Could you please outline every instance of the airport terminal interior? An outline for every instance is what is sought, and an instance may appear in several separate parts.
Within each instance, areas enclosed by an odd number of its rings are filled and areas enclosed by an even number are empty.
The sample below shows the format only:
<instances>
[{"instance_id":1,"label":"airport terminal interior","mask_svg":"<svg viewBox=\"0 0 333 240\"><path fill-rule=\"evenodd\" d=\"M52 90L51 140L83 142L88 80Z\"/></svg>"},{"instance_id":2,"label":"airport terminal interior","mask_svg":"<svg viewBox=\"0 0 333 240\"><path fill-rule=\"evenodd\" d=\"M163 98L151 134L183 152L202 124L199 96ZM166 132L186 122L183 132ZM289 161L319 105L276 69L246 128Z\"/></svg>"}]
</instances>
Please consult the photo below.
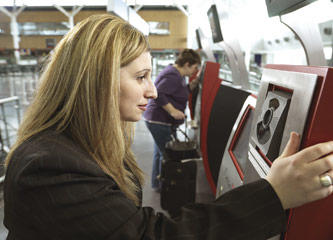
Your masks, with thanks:
<instances>
[{"instance_id":1,"label":"airport terminal interior","mask_svg":"<svg viewBox=\"0 0 333 240\"><path fill-rule=\"evenodd\" d=\"M333 139L333 114L330 106L333 100L333 0L151 0L71 0L43 1L27 0L0 1L0 176L0 239L6 239L7 231L2 222L4 216L3 185L6 174L4 162L8 152L15 142L18 127L22 121L25 111L33 99L45 62L63 36L76 24L91 15L108 13L116 15L126 20L148 37L151 49L153 81L166 66L174 63L179 53L187 47L197 51L201 57L198 89L190 94L186 111L186 124L179 126L195 144L198 155L195 159L184 159L196 163L194 198L180 201L187 202L206 202L211 201L234 188L266 176L272 163L281 153L287 142L291 131L299 132L302 138L301 148ZM311 215L312 223L321 225L316 240L332 240L333 197L327 200L303 207L301 215L291 211L287 235L283 233L270 239L303 240L312 234L305 230ZM136 123L134 143L132 147L140 167L144 171L146 179L143 189L143 206L152 206L157 211L172 215L169 210L161 206L161 192L152 189L150 183L154 141L143 120ZM181 141L188 141L179 131L178 136ZM321 216L325 208L331 213ZM192 76L185 81L191 82Z\"/></svg>"}]
</instances>

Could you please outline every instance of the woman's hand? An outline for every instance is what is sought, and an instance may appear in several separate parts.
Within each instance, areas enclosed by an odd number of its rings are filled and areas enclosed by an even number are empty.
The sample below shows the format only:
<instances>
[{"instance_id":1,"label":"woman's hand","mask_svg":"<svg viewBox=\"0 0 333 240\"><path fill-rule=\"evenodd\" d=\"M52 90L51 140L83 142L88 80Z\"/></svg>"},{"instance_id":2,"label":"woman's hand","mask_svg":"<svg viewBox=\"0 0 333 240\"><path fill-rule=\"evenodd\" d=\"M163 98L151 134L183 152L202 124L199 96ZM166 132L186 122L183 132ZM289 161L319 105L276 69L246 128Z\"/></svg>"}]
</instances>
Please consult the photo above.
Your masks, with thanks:
<instances>
[{"instance_id":1,"label":"woman's hand","mask_svg":"<svg viewBox=\"0 0 333 240\"><path fill-rule=\"evenodd\" d=\"M280 157L275 160L266 178L270 183L280 199L284 209L293 208L304 204L310 202L327 197L333 192L333 186L323 186L320 181L320 177L328 175L333 179L333 141L319 144L306 148L301 151L297 152L300 144L300 138L298 134L292 131L288 143Z\"/></svg>"},{"instance_id":2,"label":"woman's hand","mask_svg":"<svg viewBox=\"0 0 333 240\"><path fill-rule=\"evenodd\" d=\"M192 91L198 86L199 82L199 77L201 73L202 69L202 67L201 67L196 74L195 78L193 79L192 80L189 84L190 91Z\"/></svg>"},{"instance_id":3,"label":"woman's hand","mask_svg":"<svg viewBox=\"0 0 333 240\"><path fill-rule=\"evenodd\" d=\"M185 119L185 114L181 111L177 109L174 109L170 114L174 119L179 120Z\"/></svg>"},{"instance_id":4,"label":"woman's hand","mask_svg":"<svg viewBox=\"0 0 333 240\"><path fill-rule=\"evenodd\" d=\"M164 104L163 109L165 109L174 119L179 120L185 119L186 116L185 115L183 112L177 109L170 103L169 103L165 105Z\"/></svg>"},{"instance_id":5,"label":"woman's hand","mask_svg":"<svg viewBox=\"0 0 333 240\"><path fill-rule=\"evenodd\" d=\"M199 79L198 76L192 80L189 84L189 87L192 92L196 87L197 87L199 83Z\"/></svg>"}]
</instances>

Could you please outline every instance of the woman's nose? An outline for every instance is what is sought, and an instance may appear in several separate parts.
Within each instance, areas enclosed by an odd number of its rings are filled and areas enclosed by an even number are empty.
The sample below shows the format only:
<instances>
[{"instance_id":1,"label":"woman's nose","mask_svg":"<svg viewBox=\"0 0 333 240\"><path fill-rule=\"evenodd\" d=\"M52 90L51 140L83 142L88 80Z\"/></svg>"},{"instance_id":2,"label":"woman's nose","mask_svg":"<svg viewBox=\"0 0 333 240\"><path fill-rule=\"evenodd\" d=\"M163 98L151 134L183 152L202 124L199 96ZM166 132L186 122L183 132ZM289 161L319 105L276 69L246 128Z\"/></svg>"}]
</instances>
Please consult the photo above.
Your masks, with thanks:
<instances>
[{"instance_id":1,"label":"woman's nose","mask_svg":"<svg viewBox=\"0 0 333 240\"><path fill-rule=\"evenodd\" d=\"M146 98L151 98L156 99L158 94L157 95L157 90L154 84L150 79L148 82L147 80L145 95Z\"/></svg>"}]
</instances>

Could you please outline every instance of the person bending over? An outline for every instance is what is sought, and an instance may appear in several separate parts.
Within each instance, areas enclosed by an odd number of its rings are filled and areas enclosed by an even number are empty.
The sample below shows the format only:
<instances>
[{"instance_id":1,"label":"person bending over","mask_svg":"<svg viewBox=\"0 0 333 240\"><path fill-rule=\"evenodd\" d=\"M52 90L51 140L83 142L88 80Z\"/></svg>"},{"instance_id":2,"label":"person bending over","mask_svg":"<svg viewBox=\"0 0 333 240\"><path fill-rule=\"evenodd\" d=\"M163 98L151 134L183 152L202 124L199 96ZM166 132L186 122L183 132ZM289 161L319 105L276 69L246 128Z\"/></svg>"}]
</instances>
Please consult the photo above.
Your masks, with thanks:
<instances>
[{"instance_id":1,"label":"person bending over","mask_svg":"<svg viewBox=\"0 0 333 240\"><path fill-rule=\"evenodd\" d=\"M145 123L153 138L154 142L153 164L151 178L151 184L152 188L158 191L160 190L160 183L159 176L161 173L161 169L163 158L163 153L165 149L165 144L171 140L171 135L174 134L176 127L183 123L185 118L184 112L186 107L190 92L198 85L198 78L196 78L188 84L186 85L185 76L189 77L196 73L201 62L200 54L191 49L184 49L177 58L174 64L169 65L159 73L156 79L155 84L158 93L158 97L149 101L147 108L144 114Z\"/></svg>"}]
</instances>

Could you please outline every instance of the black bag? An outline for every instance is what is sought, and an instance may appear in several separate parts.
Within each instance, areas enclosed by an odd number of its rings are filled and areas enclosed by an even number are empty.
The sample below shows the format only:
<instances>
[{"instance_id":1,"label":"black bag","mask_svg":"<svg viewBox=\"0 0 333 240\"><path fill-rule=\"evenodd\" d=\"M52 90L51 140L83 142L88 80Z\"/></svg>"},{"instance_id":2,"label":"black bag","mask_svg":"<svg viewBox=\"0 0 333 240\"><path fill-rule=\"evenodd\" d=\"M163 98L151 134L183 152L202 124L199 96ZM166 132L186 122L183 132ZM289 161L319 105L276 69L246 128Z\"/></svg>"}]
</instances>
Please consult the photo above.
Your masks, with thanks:
<instances>
[{"instance_id":1,"label":"black bag","mask_svg":"<svg viewBox=\"0 0 333 240\"><path fill-rule=\"evenodd\" d=\"M165 148L163 155L164 159L167 161L178 161L186 159L193 159L198 158L200 157L198 151L197 143L194 141L189 139L188 135L183 131L179 128L177 128L174 134L171 135L172 139L172 140L166 143ZM182 133L185 137L185 141L180 141L177 137L177 130ZM187 128L187 123L185 119L185 131Z\"/></svg>"},{"instance_id":2,"label":"black bag","mask_svg":"<svg viewBox=\"0 0 333 240\"><path fill-rule=\"evenodd\" d=\"M161 176L161 193L160 200L162 209L167 210L172 217L178 216L180 212L181 207L186 204L195 202L196 190L196 179L197 167L196 160L199 156L197 149L197 144L193 141L190 140L185 132L178 128L178 130L184 134L186 141L179 141L175 133L172 137L172 140L166 144L164 154L164 159L162 163ZM187 129L187 125L185 123L185 129Z\"/></svg>"},{"instance_id":3,"label":"black bag","mask_svg":"<svg viewBox=\"0 0 333 240\"><path fill-rule=\"evenodd\" d=\"M161 180L161 193L160 197L161 205L162 209L167 210L171 216L171 217L175 217L179 215L181 207L186 204L195 202L196 188L196 179L197 165L195 160L191 160L175 161L163 161L162 165Z\"/></svg>"}]
</instances>

